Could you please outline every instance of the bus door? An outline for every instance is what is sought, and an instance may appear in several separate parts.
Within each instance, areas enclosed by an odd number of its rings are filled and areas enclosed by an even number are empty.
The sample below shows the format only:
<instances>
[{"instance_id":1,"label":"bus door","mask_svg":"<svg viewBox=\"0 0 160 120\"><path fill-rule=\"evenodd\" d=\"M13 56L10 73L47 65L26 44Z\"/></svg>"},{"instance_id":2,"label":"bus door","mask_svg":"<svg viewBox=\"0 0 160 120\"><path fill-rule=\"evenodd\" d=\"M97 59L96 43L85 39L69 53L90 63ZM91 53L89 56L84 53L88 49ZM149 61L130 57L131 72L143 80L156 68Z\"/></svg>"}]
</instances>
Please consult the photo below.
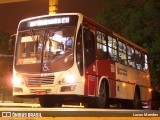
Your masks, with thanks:
<instances>
[{"instance_id":1,"label":"bus door","mask_svg":"<svg viewBox=\"0 0 160 120\"><path fill-rule=\"evenodd\" d=\"M90 96L96 96L97 94L97 84L96 69L96 65L95 58L96 60L95 50L95 37L94 26L90 24L87 23L83 28L83 38L84 42L83 40L84 46L84 59L85 75L85 80L86 78L85 87L85 95Z\"/></svg>"}]
</instances>

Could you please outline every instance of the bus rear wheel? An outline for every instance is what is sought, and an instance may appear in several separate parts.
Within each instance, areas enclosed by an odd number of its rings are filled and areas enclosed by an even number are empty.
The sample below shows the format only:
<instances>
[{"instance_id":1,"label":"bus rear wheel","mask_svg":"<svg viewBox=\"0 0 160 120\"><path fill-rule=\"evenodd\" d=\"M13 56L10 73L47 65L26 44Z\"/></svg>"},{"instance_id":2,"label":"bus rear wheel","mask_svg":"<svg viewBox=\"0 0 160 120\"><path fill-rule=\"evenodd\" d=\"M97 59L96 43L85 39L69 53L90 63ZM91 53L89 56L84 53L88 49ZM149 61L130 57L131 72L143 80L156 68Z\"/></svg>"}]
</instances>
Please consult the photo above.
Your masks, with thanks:
<instances>
[{"instance_id":1,"label":"bus rear wheel","mask_svg":"<svg viewBox=\"0 0 160 120\"><path fill-rule=\"evenodd\" d=\"M132 102L133 109L142 109L142 103L140 99L140 95L138 91L136 89L134 96L134 100Z\"/></svg>"}]
</instances>

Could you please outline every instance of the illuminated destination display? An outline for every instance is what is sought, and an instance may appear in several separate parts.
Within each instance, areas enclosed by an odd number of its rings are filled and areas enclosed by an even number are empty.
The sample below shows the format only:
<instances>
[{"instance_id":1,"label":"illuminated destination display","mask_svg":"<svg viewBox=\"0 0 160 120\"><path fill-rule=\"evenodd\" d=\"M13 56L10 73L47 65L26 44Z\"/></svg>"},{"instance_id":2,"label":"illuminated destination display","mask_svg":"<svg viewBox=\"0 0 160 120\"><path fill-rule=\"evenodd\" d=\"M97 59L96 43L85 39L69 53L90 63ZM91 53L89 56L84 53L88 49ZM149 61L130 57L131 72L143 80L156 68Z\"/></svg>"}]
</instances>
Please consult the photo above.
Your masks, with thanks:
<instances>
[{"instance_id":1,"label":"illuminated destination display","mask_svg":"<svg viewBox=\"0 0 160 120\"><path fill-rule=\"evenodd\" d=\"M35 27L38 26L36 27L40 26L44 26L58 24L62 24L69 23L70 19L69 17L60 17L62 18L57 18L43 19L39 20L41 19L38 20L30 21L28 24L29 27Z\"/></svg>"}]
</instances>

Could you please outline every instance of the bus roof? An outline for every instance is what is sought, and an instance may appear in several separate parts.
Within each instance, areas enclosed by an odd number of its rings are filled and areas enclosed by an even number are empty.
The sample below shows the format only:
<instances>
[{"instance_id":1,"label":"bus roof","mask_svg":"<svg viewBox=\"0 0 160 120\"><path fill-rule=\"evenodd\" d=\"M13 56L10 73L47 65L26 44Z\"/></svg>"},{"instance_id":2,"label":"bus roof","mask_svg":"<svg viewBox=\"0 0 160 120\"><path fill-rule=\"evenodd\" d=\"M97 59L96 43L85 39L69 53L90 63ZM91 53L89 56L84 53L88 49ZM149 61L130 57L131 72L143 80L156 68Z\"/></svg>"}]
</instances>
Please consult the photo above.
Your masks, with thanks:
<instances>
[{"instance_id":1,"label":"bus roof","mask_svg":"<svg viewBox=\"0 0 160 120\"><path fill-rule=\"evenodd\" d=\"M86 21L92 24L103 31L108 33L114 36L127 44L131 45L133 47L138 49L143 52L146 52L147 54L147 50L140 46L121 36L110 29L108 27L104 26L103 26L97 22L96 22L91 19L80 13L57 13L59 14L45 15L39 16L28 18L21 20L19 24L22 22L24 22L30 20L41 18L49 17L50 15L50 17L53 16L69 15L76 15L84 17L84 19L88 20Z\"/></svg>"},{"instance_id":2,"label":"bus roof","mask_svg":"<svg viewBox=\"0 0 160 120\"><path fill-rule=\"evenodd\" d=\"M68 15L83 15L80 13L58 13L58 14L44 15L33 17L27 18L20 21L21 22L22 22L35 19L48 17L52 17L53 16L54 17L55 16Z\"/></svg>"}]
</instances>

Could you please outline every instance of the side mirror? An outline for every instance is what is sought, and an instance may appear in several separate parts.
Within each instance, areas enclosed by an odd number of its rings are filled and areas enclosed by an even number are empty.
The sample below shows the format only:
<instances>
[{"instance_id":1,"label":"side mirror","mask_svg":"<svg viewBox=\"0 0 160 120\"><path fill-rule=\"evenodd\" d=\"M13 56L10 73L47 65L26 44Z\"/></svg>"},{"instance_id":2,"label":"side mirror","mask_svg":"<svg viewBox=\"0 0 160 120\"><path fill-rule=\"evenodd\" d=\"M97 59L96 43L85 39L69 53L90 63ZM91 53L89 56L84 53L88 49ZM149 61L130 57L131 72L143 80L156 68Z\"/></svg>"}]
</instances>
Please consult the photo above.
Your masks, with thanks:
<instances>
[{"instance_id":1,"label":"side mirror","mask_svg":"<svg viewBox=\"0 0 160 120\"><path fill-rule=\"evenodd\" d=\"M16 38L16 34L14 34L10 36L9 45L9 50L14 50Z\"/></svg>"}]
</instances>

